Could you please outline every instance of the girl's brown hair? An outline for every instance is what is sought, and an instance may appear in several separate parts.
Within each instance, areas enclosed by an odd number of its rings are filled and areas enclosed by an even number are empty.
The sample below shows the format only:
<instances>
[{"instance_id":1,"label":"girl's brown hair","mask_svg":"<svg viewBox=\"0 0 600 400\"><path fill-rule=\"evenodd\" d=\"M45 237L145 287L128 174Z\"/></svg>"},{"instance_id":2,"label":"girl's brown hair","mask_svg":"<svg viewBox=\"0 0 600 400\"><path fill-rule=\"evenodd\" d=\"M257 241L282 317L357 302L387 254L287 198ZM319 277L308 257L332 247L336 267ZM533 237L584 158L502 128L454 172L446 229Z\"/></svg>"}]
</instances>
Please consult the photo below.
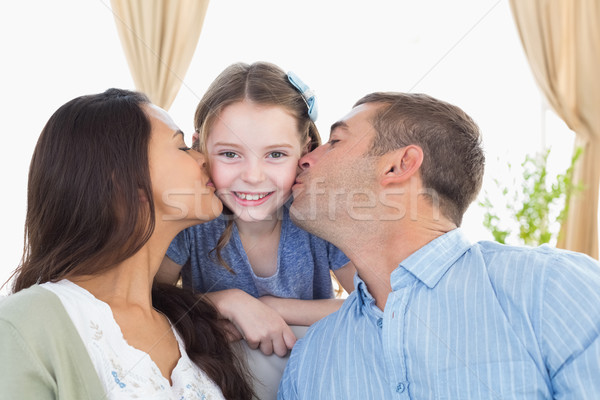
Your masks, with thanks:
<instances>
[{"instance_id":1,"label":"girl's brown hair","mask_svg":"<svg viewBox=\"0 0 600 400\"><path fill-rule=\"evenodd\" d=\"M309 116L307 104L300 92L290 83L285 72L276 65L265 62L257 62L252 64L240 63L233 64L226 68L212 83L203 97L200 101L195 113L195 127L199 139L193 144L194 148L206 153L206 142L212 126L224 108L234 103L248 100L261 105L282 107L294 117L297 122L297 129L300 136L300 144L308 143L305 151L310 152L321 144L321 139L316 126ZM215 248L216 256L219 263L229 270L231 270L221 255L222 250L230 240L233 228L233 220L228 217L228 223ZM231 216L231 211L224 207L224 214Z\"/></svg>"},{"instance_id":2,"label":"girl's brown hair","mask_svg":"<svg viewBox=\"0 0 600 400\"><path fill-rule=\"evenodd\" d=\"M149 101L144 94L117 89L109 89L103 93L79 97L60 107L50 118L39 137L29 169L24 254L20 265L15 273L14 292L42 283L82 275L98 275L137 253L148 241L154 230L155 215L148 159L148 148L151 132L150 121L143 108ZM180 288L158 286L153 289L153 305L167 316L185 340L186 351L192 360L218 385L227 399L249 399L253 395L244 369L235 356L217 322L217 313L213 306ZM139 202L142 194L149 202Z\"/></svg>"}]
</instances>

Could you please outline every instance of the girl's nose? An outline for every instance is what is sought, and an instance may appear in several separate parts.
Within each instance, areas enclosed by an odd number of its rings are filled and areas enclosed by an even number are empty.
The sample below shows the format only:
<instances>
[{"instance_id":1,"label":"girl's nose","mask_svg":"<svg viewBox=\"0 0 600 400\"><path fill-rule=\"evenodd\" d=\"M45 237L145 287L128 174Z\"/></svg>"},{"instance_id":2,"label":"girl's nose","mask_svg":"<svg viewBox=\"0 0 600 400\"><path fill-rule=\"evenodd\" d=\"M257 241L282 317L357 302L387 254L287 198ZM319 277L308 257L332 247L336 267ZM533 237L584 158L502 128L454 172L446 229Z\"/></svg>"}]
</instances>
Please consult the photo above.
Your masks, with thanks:
<instances>
[{"instance_id":1,"label":"girl's nose","mask_svg":"<svg viewBox=\"0 0 600 400\"><path fill-rule=\"evenodd\" d=\"M242 179L249 183L258 183L264 181L264 174L261 166L259 162L251 162L253 163L248 163L242 174Z\"/></svg>"}]
</instances>

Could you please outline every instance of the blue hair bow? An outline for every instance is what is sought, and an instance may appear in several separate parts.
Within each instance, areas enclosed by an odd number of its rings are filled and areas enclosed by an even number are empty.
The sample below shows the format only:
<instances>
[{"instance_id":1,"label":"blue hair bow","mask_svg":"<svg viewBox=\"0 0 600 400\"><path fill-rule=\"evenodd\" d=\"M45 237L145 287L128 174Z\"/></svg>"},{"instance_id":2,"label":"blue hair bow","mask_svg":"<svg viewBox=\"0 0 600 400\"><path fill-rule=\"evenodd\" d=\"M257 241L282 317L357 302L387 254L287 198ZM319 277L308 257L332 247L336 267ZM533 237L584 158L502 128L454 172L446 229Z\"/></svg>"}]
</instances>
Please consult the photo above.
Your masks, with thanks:
<instances>
[{"instance_id":1,"label":"blue hair bow","mask_svg":"<svg viewBox=\"0 0 600 400\"><path fill-rule=\"evenodd\" d=\"M308 109L308 114L311 120L314 122L317 120L318 113L318 109L316 99L313 91L294 73L290 71L287 74L288 79L293 86L300 92L304 99L307 105Z\"/></svg>"}]
</instances>

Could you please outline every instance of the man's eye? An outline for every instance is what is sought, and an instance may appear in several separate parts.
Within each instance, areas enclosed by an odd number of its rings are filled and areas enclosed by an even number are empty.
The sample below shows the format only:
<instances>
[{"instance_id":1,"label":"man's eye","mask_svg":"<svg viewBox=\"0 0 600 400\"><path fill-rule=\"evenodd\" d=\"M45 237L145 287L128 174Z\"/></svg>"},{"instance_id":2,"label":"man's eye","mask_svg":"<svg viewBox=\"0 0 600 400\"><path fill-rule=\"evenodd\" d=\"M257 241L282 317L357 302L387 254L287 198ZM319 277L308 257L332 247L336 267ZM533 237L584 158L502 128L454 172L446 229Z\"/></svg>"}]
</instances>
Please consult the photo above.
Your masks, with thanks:
<instances>
[{"instance_id":1,"label":"man's eye","mask_svg":"<svg viewBox=\"0 0 600 400\"><path fill-rule=\"evenodd\" d=\"M329 140L330 147L331 145L333 148L334 144L335 144L341 140L334 139L330 139L332 140Z\"/></svg>"}]
</instances>

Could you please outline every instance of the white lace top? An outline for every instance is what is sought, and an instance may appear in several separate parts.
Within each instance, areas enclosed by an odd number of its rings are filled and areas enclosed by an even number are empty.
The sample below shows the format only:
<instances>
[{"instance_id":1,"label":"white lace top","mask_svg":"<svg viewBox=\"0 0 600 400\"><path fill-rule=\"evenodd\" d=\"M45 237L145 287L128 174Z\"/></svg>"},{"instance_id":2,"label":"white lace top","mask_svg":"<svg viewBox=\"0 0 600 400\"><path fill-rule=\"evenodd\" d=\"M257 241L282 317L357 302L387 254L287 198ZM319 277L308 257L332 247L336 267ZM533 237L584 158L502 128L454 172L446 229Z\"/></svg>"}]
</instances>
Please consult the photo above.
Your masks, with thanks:
<instances>
[{"instance_id":1,"label":"white lace top","mask_svg":"<svg viewBox=\"0 0 600 400\"><path fill-rule=\"evenodd\" d=\"M120 328L114 318L110 306L94 297L90 292L67 280L62 280L56 283L45 283L40 286L57 294L78 331L86 347L100 379L107 393L106 399L150 399L203 400L224 399L220 390L212 380L187 357L182 340L175 329L172 329L178 342L181 356L171 375L172 387L148 354L129 345L123 336Z\"/></svg>"}]
</instances>

